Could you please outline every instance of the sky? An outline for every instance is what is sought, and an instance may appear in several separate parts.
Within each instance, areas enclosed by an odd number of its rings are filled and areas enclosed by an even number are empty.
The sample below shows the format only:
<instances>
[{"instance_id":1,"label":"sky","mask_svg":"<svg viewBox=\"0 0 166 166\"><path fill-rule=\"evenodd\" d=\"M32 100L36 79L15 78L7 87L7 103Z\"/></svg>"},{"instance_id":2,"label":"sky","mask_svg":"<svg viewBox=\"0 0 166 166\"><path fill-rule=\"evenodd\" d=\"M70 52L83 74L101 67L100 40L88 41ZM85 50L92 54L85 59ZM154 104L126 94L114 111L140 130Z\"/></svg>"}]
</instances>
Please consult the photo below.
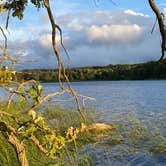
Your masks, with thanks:
<instances>
[{"instance_id":1,"label":"sky","mask_svg":"<svg viewBox=\"0 0 166 166\"><path fill-rule=\"evenodd\" d=\"M51 0L51 4L55 19L60 26L63 32L63 42L70 56L70 67L87 66L101 66L111 64L125 64L140 63L159 59L161 52L160 45L161 41L158 26L156 26L152 35L151 31L155 21L155 16L148 4L148 0L141 0L137 1L125 0L102 0L98 1L90 0L78 0ZM38 10L29 3L25 11L23 20L20 21L16 18L11 17L8 32L6 32L8 37L8 44L10 49L9 53L13 53L20 54L20 58L24 61L17 66L17 69L44 68L53 68L57 67L57 62L51 46L51 29L46 11L44 8ZM155 0L156 3L161 11L166 14L166 4L165 0ZM62 58L65 65L68 65L69 61L63 49L60 44L57 44ZM3 28L5 24L6 13L0 14L0 23ZM59 34L57 34L57 42L59 43ZM2 35L0 35L0 40L3 41Z\"/></svg>"}]
</instances>

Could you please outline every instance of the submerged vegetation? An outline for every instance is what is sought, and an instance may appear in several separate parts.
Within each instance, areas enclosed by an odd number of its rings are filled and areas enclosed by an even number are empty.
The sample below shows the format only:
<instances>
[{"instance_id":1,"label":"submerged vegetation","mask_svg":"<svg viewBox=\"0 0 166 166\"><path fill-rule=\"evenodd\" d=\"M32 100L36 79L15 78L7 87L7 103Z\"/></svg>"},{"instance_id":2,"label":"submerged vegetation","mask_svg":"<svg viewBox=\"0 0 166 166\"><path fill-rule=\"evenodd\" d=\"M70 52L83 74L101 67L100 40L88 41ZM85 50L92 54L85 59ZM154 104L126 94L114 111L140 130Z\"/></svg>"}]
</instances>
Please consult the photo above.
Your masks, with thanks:
<instances>
[{"instance_id":1,"label":"submerged vegetation","mask_svg":"<svg viewBox=\"0 0 166 166\"><path fill-rule=\"evenodd\" d=\"M110 65L101 67L102 66L83 67L68 69L66 71L68 76L71 81L88 81L109 80L137 80L158 79L166 79L166 60L164 60L160 62L150 62L139 64ZM49 69L33 69L29 70L24 70L16 73L16 78L14 79L21 80L25 80L34 79L43 82L53 82L57 81L58 72L57 70Z\"/></svg>"},{"instance_id":2,"label":"submerged vegetation","mask_svg":"<svg viewBox=\"0 0 166 166\"><path fill-rule=\"evenodd\" d=\"M137 118L136 115L132 114L117 118L115 118L113 123L117 125L107 125L99 123L95 123L95 111L93 116L90 111L88 114L88 120L87 125L82 123L81 127L80 125L82 121L80 114L73 109L64 109L54 106L44 106L41 108L36 110L37 114L42 114L50 128L55 131L57 136L65 137L67 131L69 132L74 139L66 143L65 147L61 148L57 153L56 158L51 158L42 152L31 142L27 138L27 134L29 135L31 131L32 131L34 135L40 139L44 138L42 133L36 131L28 130L24 136L19 138L23 141L26 146L26 151L28 160L30 165L35 166L50 165L67 165L71 166L88 165L96 165L97 161L99 163L103 161L97 160L96 159L100 150L102 149L102 154L100 154L101 160L104 160L106 154L107 162L118 161L126 160L126 156L140 153L144 152L147 156L149 154L156 155L165 155L166 151L166 135L165 131L166 123L165 114L158 116L151 118L153 119L146 120ZM1 133L0 138L0 165L18 165L17 155L11 145L8 142L7 143ZM27 117L24 112L25 106L21 105L18 103L13 103L8 110L8 113L15 115L18 117L22 118L22 121L27 120ZM4 108L4 103L0 103L0 109ZM7 119L9 123L13 122L9 119ZM154 123L154 121L158 120L158 123ZM118 151L115 154L115 149ZM114 155L110 155L112 152ZM91 150L93 152L91 155Z\"/></svg>"},{"instance_id":3,"label":"submerged vegetation","mask_svg":"<svg viewBox=\"0 0 166 166\"><path fill-rule=\"evenodd\" d=\"M135 165L133 166L142 165L165 165L166 159L165 161L166 148L165 150L166 138L166 133L165 129L166 125L166 119L165 113L157 115L157 114L149 119L143 119L138 117L135 113L128 115L117 116L116 112L114 116L112 113L112 118L114 122L117 126L117 129L112 131L110 135L100 142L86 146L84 151L92 157L93 165Z\"/></svg>"}]
</instances>

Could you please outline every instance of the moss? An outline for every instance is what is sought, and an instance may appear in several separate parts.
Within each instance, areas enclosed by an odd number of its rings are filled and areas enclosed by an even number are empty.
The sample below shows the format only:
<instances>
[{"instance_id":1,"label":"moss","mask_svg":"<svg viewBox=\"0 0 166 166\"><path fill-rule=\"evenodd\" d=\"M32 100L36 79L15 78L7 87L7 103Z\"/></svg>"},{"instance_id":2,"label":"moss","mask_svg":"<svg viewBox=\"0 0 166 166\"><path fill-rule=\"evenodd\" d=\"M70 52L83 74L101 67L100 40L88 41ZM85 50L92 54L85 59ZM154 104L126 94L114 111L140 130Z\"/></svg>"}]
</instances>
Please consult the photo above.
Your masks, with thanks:
<instances>
[{"instance_id":1,"label":"moss","mask_svg":"<svg viewBox=\"0 0 166 166\"><path fill-rule=\"evenodd\" d=\"M107 141L108 146L109 145L114 145L121 144L123 142L123 138L121 137L113 137L111 138Z\"/></svg>"},{"instance_id":2,"label":"moss","mask_svg":"<svg viewBox=\"0 0 166 166\"><path fill-rule=\"evenodd\" d=\"M149 149L150 152L155 153L166 153L166 142L161 142L161 143L154 146L150 148Z\"/></svg>"}]
</instances>

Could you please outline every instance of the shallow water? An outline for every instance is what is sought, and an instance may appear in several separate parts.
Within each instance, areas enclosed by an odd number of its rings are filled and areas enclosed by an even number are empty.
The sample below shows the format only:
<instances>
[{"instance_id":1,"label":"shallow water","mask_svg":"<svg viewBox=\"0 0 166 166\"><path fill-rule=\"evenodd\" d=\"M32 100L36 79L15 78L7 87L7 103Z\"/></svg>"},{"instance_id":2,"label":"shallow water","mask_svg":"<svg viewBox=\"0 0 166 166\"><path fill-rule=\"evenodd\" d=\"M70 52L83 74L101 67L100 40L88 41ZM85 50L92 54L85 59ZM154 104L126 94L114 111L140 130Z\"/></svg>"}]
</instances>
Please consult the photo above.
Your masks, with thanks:
<instances>
[{"instance_id":1,"label":"shallow water","mask_svg":"<svg viewBox=\"0 0 166 166\"><path fill-rule=\"evenodd\" d=\"M106 81L104 82L100 81L98 82L78 82L72 83L72 86L81 94L93 97L96 99L96 102L88 101L86 103L86 108L94 108L99 122L103 122L111 124L113 123L118 125L118 129L114 136L116 138L120 138L123 140L115 145L108 145L108 142L111 142L111 138L109 138L102 144L96 145L90 144L82 149L83 152L89 154L93 159L93 165L97 166L101 165L103 166L107 165L114 166L166 166L166 153L159 153L157 149L157 153L152 153L150 149L153 147L164 146L166 147L166 81ZM70 96L64 96L59 99L67 100L64 102L56 102L64 107L69 105L72 106L73 100L68 97ZM57 84L43 84L46 90L50 92L57 88Z\"/></svg>"},{"instance_id":2,"label":"shallow water","mask_svg":"<svg viewBox=\"0 0 166 166\"><path fill-rule=\"evenodd\" d=\"M108 165L113 166L164 166L166 165L166 153L152 153L150 149L151 147L162 146L166 146L166 81L100 81L96 82L76 82L72 83L73 88L78 92L83 95L94 97L96 100L95 102L89 101L85 102L87 108L95 109L96 115L99 122L103 122L111 124L115 123L118 127L116 133L112 136L122 140L116 144L110 146L111 138L106 139L102 144L96 145L90 144L83 148L81 151L90 155L94 160L93 165L102 166ZM66 107L74 107L72 97L68 95L62 95L64 96L53 98L52 100L52 104L61 106ZM44 83L43 86L45 90L45 94L53 92L60 89L57 83ZM6 96L5 92L3 92L0 99L4 99Z\"/></svg>"}]
</instances>

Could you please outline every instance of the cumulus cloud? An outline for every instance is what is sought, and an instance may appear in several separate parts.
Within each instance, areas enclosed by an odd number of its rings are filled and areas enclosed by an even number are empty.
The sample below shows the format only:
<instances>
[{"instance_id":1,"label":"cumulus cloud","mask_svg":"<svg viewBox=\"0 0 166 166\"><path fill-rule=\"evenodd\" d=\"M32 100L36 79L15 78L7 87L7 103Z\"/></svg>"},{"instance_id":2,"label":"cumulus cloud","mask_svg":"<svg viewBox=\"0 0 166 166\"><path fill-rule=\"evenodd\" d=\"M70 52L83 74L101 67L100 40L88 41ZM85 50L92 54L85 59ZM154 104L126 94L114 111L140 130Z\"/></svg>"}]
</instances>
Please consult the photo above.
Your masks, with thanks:
<instances>
[{"instance_id":1,"label":"cumulus cloud","mask_svg":"<svg viewBox=\"0 0 166 166\"><path fill-rule=\"evenodd\" d=\"M89 28L88 28L87 32L88 34L88 38L90 42L95 42L93 41L105 44L107 43L110 44L114 43L115 44L121 44L131 43L139 38L141 34L142 30L140 26L136 24L132 24L134 25L105 25L99 26L93 25Z\"/></svg>"},{"instance_id":2,"label":"cumulus cloud","mask_svg":"<svg viewBox=\"0 0 166 166\"><path fill-rule=\"evenodd\" d=\"M160 55L160 37L158 33L158 29L156 29L152 36L150 33L155 20L145 14L136 12L132 10L120 10L118 11L102 11L88 12L70 13L63 15L57 17L57 22L61 27L63 31L63 40L64 44L70 55L72 63L72 66L102 65L106 65L112 63L136 63L143 62L149 60L153 60L157 59ZM48 68L55 67L56 63L55 55L53 57L53 52L51 44L51 33L46 27L41 27L35 31L35 29L29 27L29 31L33 34L34 32L35 37L27 39L27 38L20 40L24 35L22 35L22 32L17 33L20 38L15 41L11 41L10 45L13 47L21 46L21 50L22 49L26 51L25 58L29 59L34 58L38 60L38 62L34 62L24 68L37 68L41 67ZM65 52L64 51L60 44L60 38L57 33L57 40L61 55L64 61L66 60Z\"/></svg>"}]
</instances>

